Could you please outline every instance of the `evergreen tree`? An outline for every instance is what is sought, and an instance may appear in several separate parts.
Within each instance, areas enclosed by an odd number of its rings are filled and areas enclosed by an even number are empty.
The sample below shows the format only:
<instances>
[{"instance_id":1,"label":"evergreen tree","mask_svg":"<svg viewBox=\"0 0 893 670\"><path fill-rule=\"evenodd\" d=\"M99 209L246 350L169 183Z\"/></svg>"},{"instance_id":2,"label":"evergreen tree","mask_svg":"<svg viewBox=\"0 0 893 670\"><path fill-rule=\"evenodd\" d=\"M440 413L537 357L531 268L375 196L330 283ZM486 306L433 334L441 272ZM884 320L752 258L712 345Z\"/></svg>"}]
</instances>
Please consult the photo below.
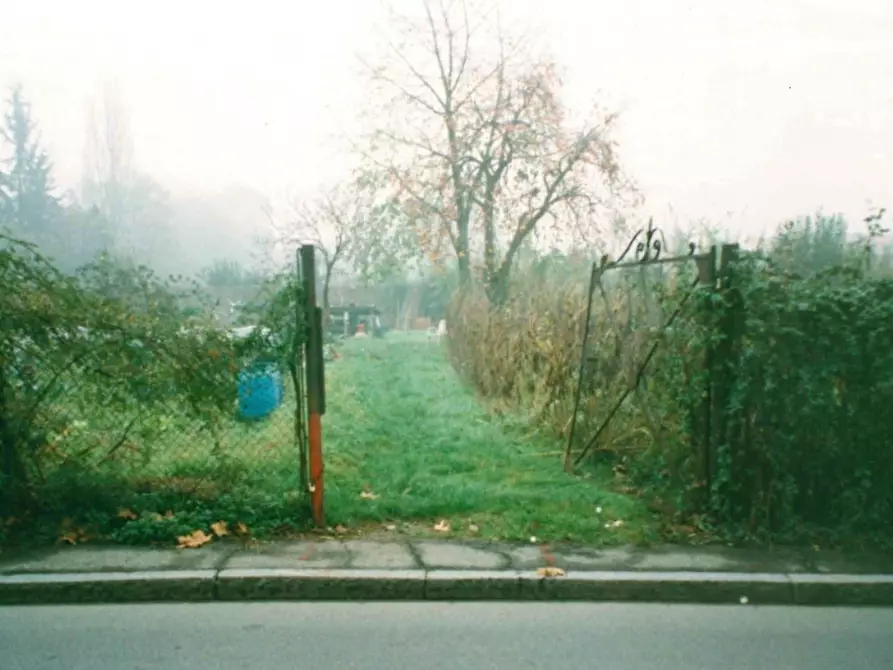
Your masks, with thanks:
<instances>
[{"instance_id":1,"label":"evergreen tree","mask_svg":"<svg viewBox=\"0 0 893 670\"><path fill-rule=\"evenodd\" d=\"M36 243L49 243L55 236L60 217L61 209L57 198L53 195L54 185L51 162L48 155L41 146L35 122L32 117L31 106L24 98L21 85L17 85L12 89L0 134L6 145L3 159L0 163L0 211L4 224L10 226L14 233Z\"/></svg>"}]
</instances>

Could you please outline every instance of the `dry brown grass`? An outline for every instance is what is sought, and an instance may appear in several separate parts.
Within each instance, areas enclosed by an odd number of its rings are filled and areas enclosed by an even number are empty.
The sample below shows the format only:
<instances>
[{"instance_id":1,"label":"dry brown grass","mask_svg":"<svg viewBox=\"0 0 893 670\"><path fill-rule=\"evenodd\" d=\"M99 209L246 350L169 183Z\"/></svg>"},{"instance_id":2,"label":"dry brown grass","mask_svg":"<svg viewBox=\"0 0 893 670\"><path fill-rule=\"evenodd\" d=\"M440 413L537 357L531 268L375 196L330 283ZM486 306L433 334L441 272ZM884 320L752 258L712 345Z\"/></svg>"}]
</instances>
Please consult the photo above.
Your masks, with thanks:
<instances>
[{"instance_id":1,"label":"dry brown grass","mask_svg":"<svg viewBox=\"0 0 893 670\"><path fill-rule=\"evenodd\" d=\"M685 308L671 329L662 328L688 290L689 277L668 271L634 269L609 271L593 297L587 364L573 450L577 454L634 383L641 365L656 342L660 342L636 390L622 403L594 449L626 455L658 450L663 462L689 457L686 421L692 405L687 392L699 359L697 326ZM449 311L449 352L455 366L479 393L500 408L519 410L567 440L573 416L574 395L579 369L585 320L588 272L586 267L564 268L528 274L515 281L514 298L503 308L492 310L480 290L465 291L454 298Z\"/></svg>"}]
</instances>

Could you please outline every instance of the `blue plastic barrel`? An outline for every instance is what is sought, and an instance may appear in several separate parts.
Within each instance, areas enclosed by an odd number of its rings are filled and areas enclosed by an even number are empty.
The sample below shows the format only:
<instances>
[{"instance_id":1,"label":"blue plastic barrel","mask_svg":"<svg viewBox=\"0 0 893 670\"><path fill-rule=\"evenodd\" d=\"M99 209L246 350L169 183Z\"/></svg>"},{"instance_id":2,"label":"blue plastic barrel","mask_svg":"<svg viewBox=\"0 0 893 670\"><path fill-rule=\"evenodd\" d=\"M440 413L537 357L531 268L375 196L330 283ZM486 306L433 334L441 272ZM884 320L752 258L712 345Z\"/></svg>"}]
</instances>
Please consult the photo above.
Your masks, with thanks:
<instances>
[{"instance_id":1,"label":"blue plastic barrel","mask_svg":"<svg viewBox=\"0 0 893 670\"><path fill-rule=\"evenodd\" d=\"M255 364L240 372L238 380L238 404L240 416L245 419L259 419L269 416L282 403L283 397L284 385L281 372L274 365L266 364Z\"/></svg>"}]
</instances>

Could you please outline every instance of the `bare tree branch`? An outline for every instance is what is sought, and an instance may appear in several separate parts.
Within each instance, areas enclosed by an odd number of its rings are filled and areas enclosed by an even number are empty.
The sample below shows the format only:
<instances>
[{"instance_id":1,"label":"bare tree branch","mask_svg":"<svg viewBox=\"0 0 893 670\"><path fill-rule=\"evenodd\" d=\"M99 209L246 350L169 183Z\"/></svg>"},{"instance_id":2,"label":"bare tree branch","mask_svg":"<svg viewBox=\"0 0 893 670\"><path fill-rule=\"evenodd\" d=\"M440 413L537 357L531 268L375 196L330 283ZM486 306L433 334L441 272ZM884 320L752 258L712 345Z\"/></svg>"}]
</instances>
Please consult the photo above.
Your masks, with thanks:
<instances>
[{"instance_id":1,"label":"bare tree branch","mask_svg":"<svg viewBox=\"0 0 893 670\"><path fill-rule=\"evenodd\" d=\"M373 135L376 145L384 144L392 153L384 158L371 149L367 155L397 184L399 200L421 224L439 229L452 245L462 282L471 280L471 254L483 252L484 277L494 301L504 299L506 282L519 249L544 221L571 231L582 226L594 227L594 211L633 184L622 177L611 136L615 115L604 115L577 133L567 128L566 113L559 98L560 80L556 67L548 60L527 58L523 40L508 41L497 16L495 33L483 30L489 11L482 12L473 27L468 0L425 0L423 18L417 25L405 18L401 23L419 43L402 48L388 41L392 63L372 70L375 80L396 94L388 107L394 128L382 123Z\"/></svg>"}]
</instances>

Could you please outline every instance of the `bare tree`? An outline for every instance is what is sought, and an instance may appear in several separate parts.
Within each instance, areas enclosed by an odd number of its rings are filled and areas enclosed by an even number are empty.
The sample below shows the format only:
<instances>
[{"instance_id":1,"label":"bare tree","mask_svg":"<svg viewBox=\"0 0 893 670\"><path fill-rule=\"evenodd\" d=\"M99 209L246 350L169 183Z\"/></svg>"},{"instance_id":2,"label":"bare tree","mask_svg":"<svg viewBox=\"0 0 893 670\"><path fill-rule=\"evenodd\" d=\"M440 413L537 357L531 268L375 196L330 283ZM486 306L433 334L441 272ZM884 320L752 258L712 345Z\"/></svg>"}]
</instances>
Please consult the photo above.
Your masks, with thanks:
<instances>
[{"instance_id":1,"label":"bare tree","mask_svg":"<svg viewBox=\"0 0 893 670\"><path fill-rule=\"evenodd\" d=\"M82 197L90 204L95 204L117 231L125 224L126 194L133 176L132 162L133 150L128 111L122 90L116 81L105 81L100 96L88 105L87 138L84 156L84 181Z\"/></svg>"},{"instance_id":2,"label":"bare tree","mask_svg":"<svg viewBox=\"0 0 893 670\"><path fill-rule=\"evenodd\" d=\"M483 254L480 266L490 299L496 304L505 300L511 267L523 243L547 220L558 231L589 239L597 231L595 213L636 189L621 171L611 133L618 117L597 108L590 120L573 126L559 98L561 83L555 64L529 56L523 36L511 42L500 27L496 13L466 0L424 0L424 16L418 21L399 15L390 24L401 27L405 40L388 40L388 58L380 65L368 69L390 119L377 126L366 154L390 175L403 202L418 225L430 227L418 235L423 242L439 244L446 240L456 257L460 280L467 283L472 277L472 253Z\"/></svg>"},{"instance_id":3,"label":"bare tree","mask_svg":"<svg viewBox=\"0 0 893 670\"><path fill-rule=\"evenodd\" d=\"M369 235L374 232L376 225L374 218L377 191L375 183L361 175L332 187L321 189L315 197L297 199L291 204L292 215L286 223L278 224L273 216L269 216L274 233L271 242L282 248L293 249L302 244L314 244L323 262L323 280L322 303L324 315L327 320L330 306L330 286L336 269L355 263L362 253L367 252Z\"/></svg>"}]
</instances>

